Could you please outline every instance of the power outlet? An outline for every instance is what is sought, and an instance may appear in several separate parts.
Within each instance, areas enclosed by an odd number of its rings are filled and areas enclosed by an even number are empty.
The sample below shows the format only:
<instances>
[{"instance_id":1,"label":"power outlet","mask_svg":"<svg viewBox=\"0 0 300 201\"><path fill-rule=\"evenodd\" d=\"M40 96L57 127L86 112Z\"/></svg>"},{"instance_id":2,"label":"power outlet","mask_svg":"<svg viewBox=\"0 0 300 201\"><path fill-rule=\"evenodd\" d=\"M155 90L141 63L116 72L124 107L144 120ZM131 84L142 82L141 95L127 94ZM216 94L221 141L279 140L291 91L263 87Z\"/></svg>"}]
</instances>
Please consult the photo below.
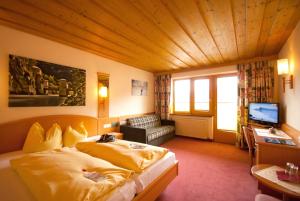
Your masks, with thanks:
<instances>
[{"instance_id":1,"label":"power outlet","mask_svg":"<svg viewBox=\"0 0 300 201\"><path fill-rule=\"evenodd\" d=\"M111 128L111 124L104 124L104 126L102 127L107 128Z\"/></svg>"},{"instance_id":2,"label":"power outlet","mask_svg":"<svg viewBox=\"0 0 300 201\"><path fill-rule=\"evenodd\" d=\"M111 125L111 127L118 127L119 126L119 122L112 122Z\"/></svg>"}]
</instances>

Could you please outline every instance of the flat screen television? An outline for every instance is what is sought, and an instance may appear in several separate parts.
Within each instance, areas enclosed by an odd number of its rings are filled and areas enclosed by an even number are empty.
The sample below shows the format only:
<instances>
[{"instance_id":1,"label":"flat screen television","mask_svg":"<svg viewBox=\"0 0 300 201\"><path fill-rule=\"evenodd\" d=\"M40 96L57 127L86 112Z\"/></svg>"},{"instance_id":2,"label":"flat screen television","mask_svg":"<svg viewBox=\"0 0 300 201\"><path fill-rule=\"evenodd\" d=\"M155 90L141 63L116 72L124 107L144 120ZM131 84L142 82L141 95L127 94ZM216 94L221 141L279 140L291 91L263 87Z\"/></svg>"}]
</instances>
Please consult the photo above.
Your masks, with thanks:
<instances>
[{"instance_id":1,"label":"flat screen television","mask_svg":"<svg viewBox=\"0 0 300 201\"><path fill-rule=\"evenodd\" d=\"M279 124L279 107L277 103L249 103L249 119L252 120L263 123L270 124Z\"/></svg>"}]
</instances>

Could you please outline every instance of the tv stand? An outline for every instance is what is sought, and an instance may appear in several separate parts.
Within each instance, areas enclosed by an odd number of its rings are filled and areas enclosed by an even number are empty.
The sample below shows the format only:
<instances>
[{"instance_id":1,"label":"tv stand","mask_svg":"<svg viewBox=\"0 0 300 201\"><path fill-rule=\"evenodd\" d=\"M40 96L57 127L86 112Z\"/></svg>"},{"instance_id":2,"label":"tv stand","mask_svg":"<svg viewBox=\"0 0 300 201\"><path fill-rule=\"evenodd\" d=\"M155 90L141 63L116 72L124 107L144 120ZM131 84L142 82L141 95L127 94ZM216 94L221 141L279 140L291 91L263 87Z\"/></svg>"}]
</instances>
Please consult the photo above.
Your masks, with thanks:
<instances>
[{"instance_id":1,"label":"tv stand","mask_svg":"<svg viewBox=\"0 0 300 201\"><path fill-rule=\"evenodd\" d=\"M250 127L254 127L267 128L272 128L270 127L278 128L272 125L269 125L263 124L252 122L248 122L248 126Z\"/></svg>"}]
</instances>

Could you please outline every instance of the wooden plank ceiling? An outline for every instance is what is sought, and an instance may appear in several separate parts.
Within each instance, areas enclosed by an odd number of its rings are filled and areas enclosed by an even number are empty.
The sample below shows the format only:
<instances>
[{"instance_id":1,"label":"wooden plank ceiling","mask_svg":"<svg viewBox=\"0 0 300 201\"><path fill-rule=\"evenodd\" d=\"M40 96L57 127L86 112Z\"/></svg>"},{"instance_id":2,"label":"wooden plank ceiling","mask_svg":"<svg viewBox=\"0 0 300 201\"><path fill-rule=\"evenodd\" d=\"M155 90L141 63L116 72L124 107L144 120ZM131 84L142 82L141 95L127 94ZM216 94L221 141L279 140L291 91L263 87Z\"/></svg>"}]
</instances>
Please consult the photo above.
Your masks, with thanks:
<instances>
[{"instance_id":1,"label":"wooden plank ceiling","mask_svg":"<svg viewBox=\"0 0 300 201\"><path fill-rule=\"evenodd\" d=\"M158 72L179 69L206 67L235 62L256 57L264 57L277 54L300 19L300 0L0 0L0 24L8 26L53 40L94 53L110 59L152 72Z\"/></svg>"}]
</instances>

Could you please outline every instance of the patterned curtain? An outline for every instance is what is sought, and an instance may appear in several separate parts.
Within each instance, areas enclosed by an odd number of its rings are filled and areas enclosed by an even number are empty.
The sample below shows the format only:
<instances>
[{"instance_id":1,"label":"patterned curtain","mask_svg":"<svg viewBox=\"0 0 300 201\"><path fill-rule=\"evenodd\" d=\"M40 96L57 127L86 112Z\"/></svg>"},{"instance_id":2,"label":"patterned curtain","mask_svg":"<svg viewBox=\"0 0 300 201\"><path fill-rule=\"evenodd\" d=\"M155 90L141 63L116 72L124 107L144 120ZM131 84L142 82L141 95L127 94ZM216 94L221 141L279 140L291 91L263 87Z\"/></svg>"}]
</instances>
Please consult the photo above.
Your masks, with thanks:
<instances>
[{"instance_id":1,"label":"patterned curtain","mask_svg":"<svg viewBox=\"0 0 300 201\"><path fill-rule=\"evenodd\" d=\"M238 76L239 80L238 93L238 124L237 141L237 145L241 148L246 147L245 141L242 132L242 126L247 125L248 121L248 102L274 102L274 67L277 63L273 61L258 61L253 63L243 64L238 64Z\"/></svg>"},{"instance_id":2,"label":"patterned curtain","mask_svg":"<svg viewBox=\"0 0 300 201\"><path fill-rule=\"evenodd\" d=\"M169 119L169 113L171 86L171 75L169 74L165 74L167 75L159 75L155 76L155 100L155 113L159 115L160 115L161 119Z\"/></svg>"}]
</instances>

